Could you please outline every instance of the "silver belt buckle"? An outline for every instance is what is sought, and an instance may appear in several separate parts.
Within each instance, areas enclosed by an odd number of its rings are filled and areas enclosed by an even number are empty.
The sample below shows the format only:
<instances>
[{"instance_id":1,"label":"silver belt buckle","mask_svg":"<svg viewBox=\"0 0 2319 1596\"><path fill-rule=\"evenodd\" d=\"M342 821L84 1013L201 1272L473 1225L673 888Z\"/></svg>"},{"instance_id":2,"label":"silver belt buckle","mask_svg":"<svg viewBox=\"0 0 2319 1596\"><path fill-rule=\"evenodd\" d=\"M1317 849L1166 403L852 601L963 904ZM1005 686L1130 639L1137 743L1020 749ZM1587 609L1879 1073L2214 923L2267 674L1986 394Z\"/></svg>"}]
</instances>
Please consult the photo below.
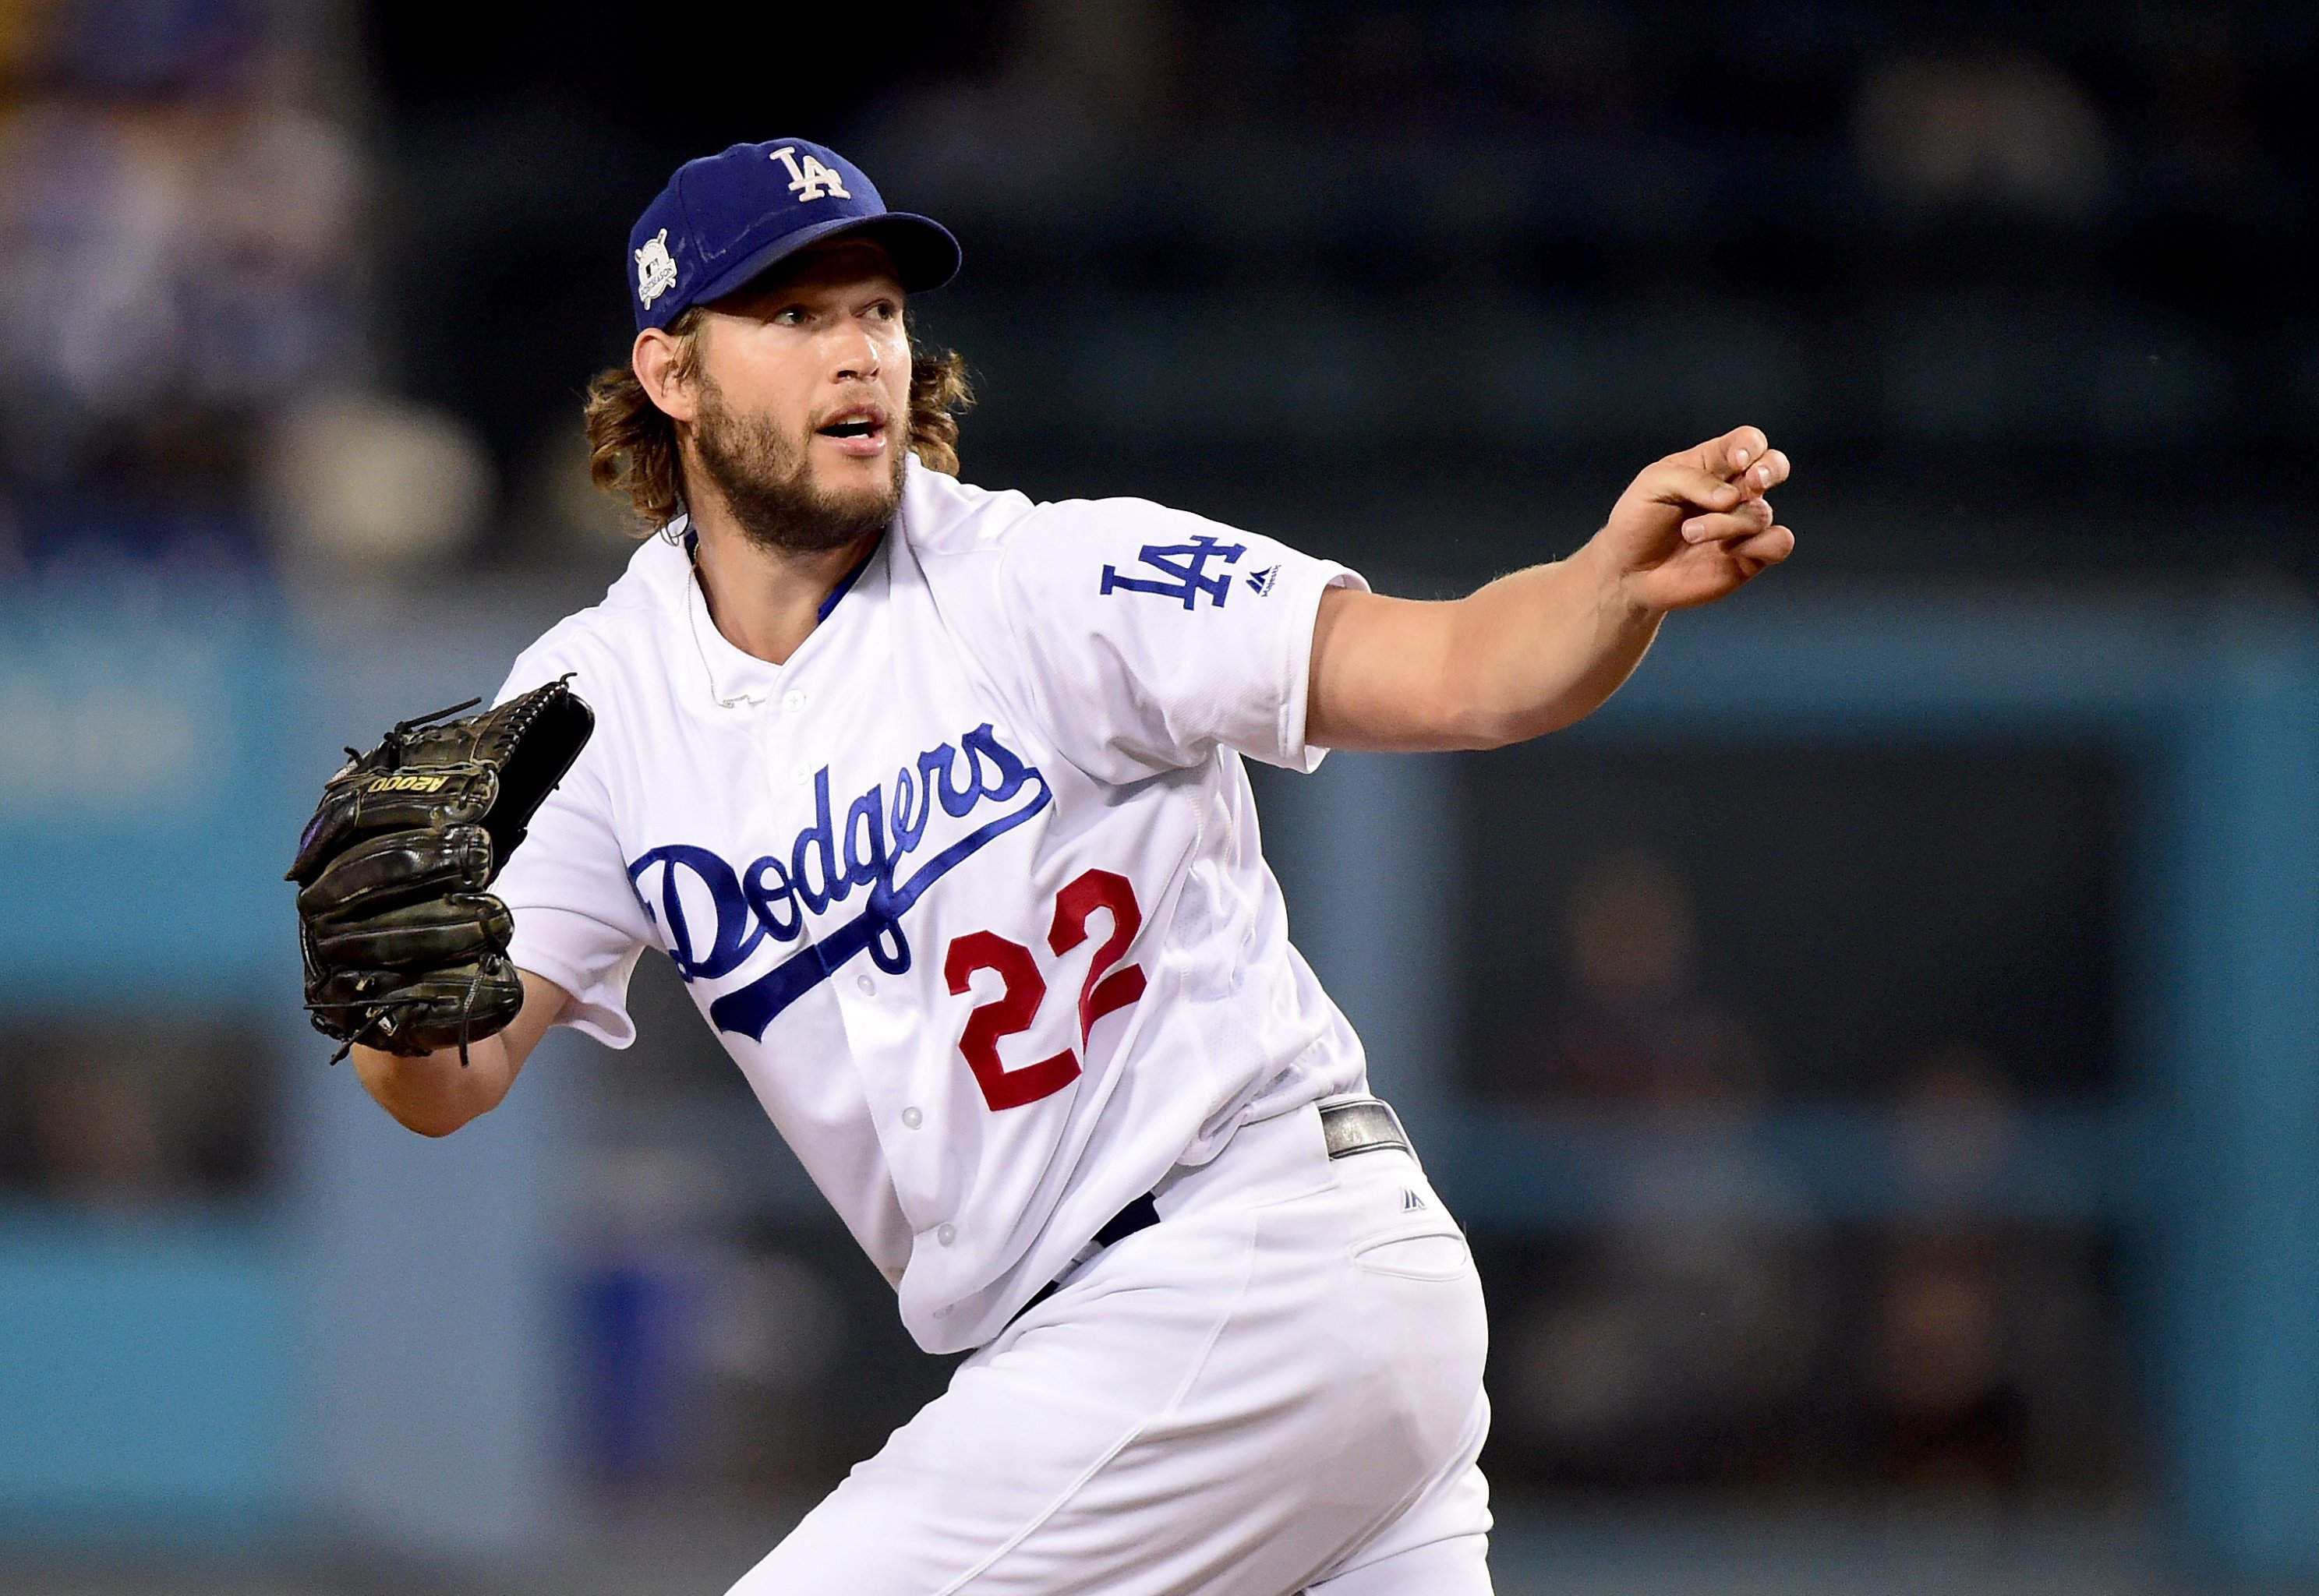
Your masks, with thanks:
<instances>
[{"instance_id":1,"label":"silver belt buckle","mask_svg":"<svg viewBox=\"0 0 2319 1596\"><path fill-rule=\"evenodd\" d=\"M1328 1159L1334 1159L1370 1150L1395 1148L1413 1154L1413 1149L1394 1110L1385 1102L1371 1096L1322 1105L1319 1110Z\"/></svg>"}]
</instances>

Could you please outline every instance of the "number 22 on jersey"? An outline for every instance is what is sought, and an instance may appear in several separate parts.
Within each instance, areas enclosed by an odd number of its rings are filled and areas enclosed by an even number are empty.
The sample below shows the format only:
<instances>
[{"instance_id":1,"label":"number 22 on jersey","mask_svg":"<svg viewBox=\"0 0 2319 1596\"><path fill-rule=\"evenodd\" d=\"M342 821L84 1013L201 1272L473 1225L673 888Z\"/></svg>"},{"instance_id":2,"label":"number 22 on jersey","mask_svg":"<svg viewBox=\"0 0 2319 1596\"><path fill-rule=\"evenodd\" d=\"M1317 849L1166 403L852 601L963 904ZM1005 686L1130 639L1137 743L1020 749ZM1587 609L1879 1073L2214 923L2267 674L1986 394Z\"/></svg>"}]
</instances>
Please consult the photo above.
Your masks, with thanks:
<instances>
[{"instance_id":1,"label":"number 22 on jersey","mask_svg":"<svg viewBox=\"0 0 2319 1596\"><path fill-rule=\"evenodd\" d=\"M1048 987L1030 949L987 930L960 935L948 945L943 973L952 995L964 996L975 973L989 969L1003 984L1000 995L972 1008L959 1044L990 1109L999 1111L1031 1104L1060 1090L1082 1073L1078 1055L1070 1047L1039 1061L1009 1069L999 1057L998 1042L1030 1029L1046 996ZM1089 869L1058 893L1047 944L1060 957L1086 942L1089 917L1098 910L1109 912L1112 932L1095 954L1077 1000L1081 1045L1085 1044L1096 1020L1138 1001L1146 986L1140 966L1115 967L1141 928L1141 913L1131 881L1116 872Z\"/></svg>"}]
</instances>

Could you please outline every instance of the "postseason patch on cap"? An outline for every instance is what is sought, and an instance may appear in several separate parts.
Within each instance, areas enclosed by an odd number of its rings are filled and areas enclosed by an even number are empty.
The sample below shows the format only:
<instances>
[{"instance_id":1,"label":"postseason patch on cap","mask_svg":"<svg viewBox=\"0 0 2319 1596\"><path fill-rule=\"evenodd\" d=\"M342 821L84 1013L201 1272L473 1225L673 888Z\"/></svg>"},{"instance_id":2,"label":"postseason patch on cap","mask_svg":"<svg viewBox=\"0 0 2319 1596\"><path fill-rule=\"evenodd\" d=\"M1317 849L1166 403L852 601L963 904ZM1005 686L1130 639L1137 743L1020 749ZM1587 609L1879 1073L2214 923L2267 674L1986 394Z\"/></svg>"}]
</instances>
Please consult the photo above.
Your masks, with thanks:
<instances>
[{"instance_id":1,"label":"postseason patch on cap","mask_svg":"<svg viewBox=\"0 0 2319 1596\"><path fill-rule=\"evenodd\" d=\"M677 280L677 267L667 248L668 230L663 227L635 253L637 274L637 295L643 304L649 308L656 299L674 285Z\"/></svg>"}]
</instances>

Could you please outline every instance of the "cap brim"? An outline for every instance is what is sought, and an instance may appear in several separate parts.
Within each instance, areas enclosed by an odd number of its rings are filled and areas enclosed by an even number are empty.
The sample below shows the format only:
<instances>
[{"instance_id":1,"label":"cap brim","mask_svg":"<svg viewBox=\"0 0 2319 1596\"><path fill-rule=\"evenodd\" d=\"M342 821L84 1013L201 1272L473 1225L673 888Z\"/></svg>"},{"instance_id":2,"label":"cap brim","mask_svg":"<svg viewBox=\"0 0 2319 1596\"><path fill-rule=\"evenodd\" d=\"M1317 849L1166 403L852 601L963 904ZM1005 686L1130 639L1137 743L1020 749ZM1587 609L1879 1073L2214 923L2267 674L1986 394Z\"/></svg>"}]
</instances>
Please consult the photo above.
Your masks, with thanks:
<instances>
[{"instance_id":1,"label":"cap brim","mask_svg":"<svg viewBox=\"0 0 2319 1596\"><path fill-rule=\"evenodd\" d=\"M905 212L885 212L871 216L837 219L800 229L780 238L726 269L689 298L688 303L706 303L737 291L777 264L813 244L842 235L858 234L871 238L889 252L905 291L916 293L941 287L956 276L961 259L961 248L950 231L927 217Z\"/></svg>"}]
</instances>

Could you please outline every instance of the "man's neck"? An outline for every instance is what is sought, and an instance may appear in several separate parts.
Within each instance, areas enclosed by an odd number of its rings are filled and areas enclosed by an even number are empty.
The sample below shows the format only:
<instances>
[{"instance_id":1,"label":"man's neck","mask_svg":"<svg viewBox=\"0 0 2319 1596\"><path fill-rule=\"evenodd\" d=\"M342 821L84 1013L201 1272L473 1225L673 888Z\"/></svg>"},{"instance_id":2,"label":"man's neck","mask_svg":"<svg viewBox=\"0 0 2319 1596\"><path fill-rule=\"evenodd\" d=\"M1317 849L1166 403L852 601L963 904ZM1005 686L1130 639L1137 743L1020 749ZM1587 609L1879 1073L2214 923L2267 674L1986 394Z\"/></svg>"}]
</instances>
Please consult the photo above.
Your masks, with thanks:
<instances>
[{"instance_id":1,"label":"man's neck","mask_svg":"<svg viewBox=\"0 0 2319 1596\"><path fill-rule=\"evenodd\" d=\"M721 503L704 503L689 514L697 537L695 564L709 614L719 633L741 651L776 665L783 665L818 625L820 606L875 544L876 533L834 549L804 553L768 548L748 537Z\"/></svg>"}]
</instances>

